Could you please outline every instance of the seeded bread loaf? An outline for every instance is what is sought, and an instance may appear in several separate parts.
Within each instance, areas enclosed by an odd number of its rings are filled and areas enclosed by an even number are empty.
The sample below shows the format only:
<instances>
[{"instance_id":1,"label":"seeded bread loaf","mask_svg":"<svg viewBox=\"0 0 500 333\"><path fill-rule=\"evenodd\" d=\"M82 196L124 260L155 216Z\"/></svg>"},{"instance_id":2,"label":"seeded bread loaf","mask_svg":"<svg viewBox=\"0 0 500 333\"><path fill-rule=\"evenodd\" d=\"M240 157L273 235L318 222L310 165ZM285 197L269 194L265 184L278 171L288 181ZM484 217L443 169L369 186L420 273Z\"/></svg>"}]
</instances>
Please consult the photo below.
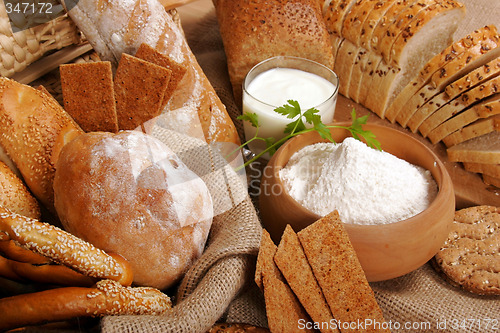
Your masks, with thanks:
<instances>
[{"instance_id":1,"label":"seeded bread loaf","mask_svg":"<svg viewBox=\"0 0 500 333\"><path fill-rule=\"evenodd\" d=\"M447 149L448 159L453 162L466 162L490 164L500 164L500 132L495 131L466 141Z\"/></svg>"},{"instance_id":2,"label":"seeded bread loaf","mask_svg":"<svg viewBox=\"0 0 500 333\"><path fill-rule=\"evenodd\" d=\"M476 87L468 91L461 94L456 98L450 102L438 109L424 120L417 130L425 137L427 137L431 131L445 121L469 107L474 103L476 103L486 98L494 95L500 92L500 77L495 77ZM435 144L438 141L432 140Z\"/></svg>"},{"instance_id":3,"label":"seeded bread loaf","mask_svg":"<svg viewBox=\"0 0 500 333\"><path fill-rule=\"evenodd\" d=\"M260 0L256 1L244 0L215 0L217 18L226 56L229 74L235 98L238 104L241 100L242 83L247 72L255 65L261 61L274 56L285 55L307 58L320 63L332 69L334 58L332 51L330 37L326 29L320 4L315 0L297 0L291 1L286 4L279 0L268 1Z\"/></svg>"},{"instance_id":4,"label":"seeded bread loaf","mask_svg":"<svg viewBox=\"0 0 500 333\"><path fill-rule=\"evenodd\" d=\"M478 44L469 49L452 60L445 65L438 71L434 73L427 84L426 84L413 95L402 108L396 119L403 127L409 126L412 131L416 131L417 125L421 123L421 119L417 116L413 118L414 113L431 98L445 89L446 86L478 67L483 65L500 56L500 38L497 34L485 40L481 40Z\"/></svg>"},{"instance_id":5,"label":"seeded bread loaf","mask_svg":"<svg viewBox=\"0 0 500 333\"><path fill-rule=\"evenodd\" d=\"M444 140L445 144L450 143L448 137L463 128L479 119L488 118L500 114L500 95L495 95L490 97L454 116L450 119L444 122L437 127L429 134L429 138L434 137L434 140Z\"/></svg>"},{"instance_id":6,"label":"seeded bread loaf","mask_svg":"<svg viewBox=\"0 0 500 333\"><path fill-rule=\"evenodd\" d=\"M478 120L473 123L462 128L449 135L443 140L448 147L452 147L461 143L484 135L489 133L496 132L500 131L500 120L498 115L485 119ZM495 143L493 141L490 146L493 148Z\"/></svg>"},{"instance_id":7,"label":"seeded bread loaf","mask_svg":"<svg viewBox=\"0 0 500 333\"><path fill-rule=\"evenodd\" d=\"M486 26L477 30L476 30L455 42L436 55L425 65L422 68L396 97L388 108L385 115L388 120L392 122L395 122L398 115L407 101L421 88L430 81L431 78L434 73L440 70L448 63L483 40L497 34L497 29L493 26Z\"/></svg>"}]
</instances>

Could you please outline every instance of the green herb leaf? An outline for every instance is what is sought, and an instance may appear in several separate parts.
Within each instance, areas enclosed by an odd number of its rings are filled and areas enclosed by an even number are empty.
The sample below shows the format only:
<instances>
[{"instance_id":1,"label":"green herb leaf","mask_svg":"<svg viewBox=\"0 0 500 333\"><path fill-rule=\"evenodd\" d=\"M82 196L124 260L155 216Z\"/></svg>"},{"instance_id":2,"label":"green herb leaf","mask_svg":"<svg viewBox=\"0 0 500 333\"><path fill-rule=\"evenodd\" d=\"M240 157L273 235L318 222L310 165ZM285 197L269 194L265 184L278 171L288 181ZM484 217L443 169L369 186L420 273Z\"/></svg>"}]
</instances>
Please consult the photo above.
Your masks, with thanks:
<instances>
[{"instance_id":1,"label":"green herb leaf","mask_svg":"<svg viewBox=\"0 0 500 333\"><path fill-rule=\"evenodd\" d=\"M256 113L251 113L247 112L237 117L237 119L250 122L253 127L259 127L259 123L258 116Z\"/></svg>"},{"instance_id":2,"label":"green herb leaf","mask_svg":"<svg viewBox=\"0 0 500 333\"><path fill-rule=\"evenodd\" d=\"M288 104L286 104L280 107L275 108L274 111L280 114L285 116L290 119L293 119L301 114L301 110L298 102L293 100L287 100Z\"/></svg>"}]
</instances>

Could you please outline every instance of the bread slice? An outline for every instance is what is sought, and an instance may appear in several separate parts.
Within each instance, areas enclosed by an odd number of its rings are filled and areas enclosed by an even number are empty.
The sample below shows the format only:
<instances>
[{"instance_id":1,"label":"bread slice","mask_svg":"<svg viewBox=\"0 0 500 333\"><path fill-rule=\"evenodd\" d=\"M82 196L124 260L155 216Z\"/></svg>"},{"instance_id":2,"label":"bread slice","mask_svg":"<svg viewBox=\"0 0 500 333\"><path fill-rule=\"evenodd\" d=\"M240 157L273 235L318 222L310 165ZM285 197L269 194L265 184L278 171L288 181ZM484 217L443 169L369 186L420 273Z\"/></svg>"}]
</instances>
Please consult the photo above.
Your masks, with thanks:
<instances>
[{"instance_id":1,"label":"bread slice","mask_svg":"<svg viewBox=\"0 0 500 333\"><path fill-rule=\"evenodd\" d=\"M477 30L476 30L455 42L436 55L426 64L419 71L390 104L385 115L388 120L394 123L399 113L408 100L419 90L426 84L429 82L433 74L440 70L447 64L470 48L477 44L481 41L497 34L496 26L486 26Z\"/></svg>"},{"instance_id":2,"label":"bread slice","mask_svg":"<svg viewBox=\"0 0 500 333\"><path fill-rule=\"evenodd\" d=\"M500 56L500 38L497 34L489 38L481 41L476 45L468 49L468 51L461 54L449 62L431 76L430 80L409 99L399 113L396 119L399 124L405 127L411 122L418 123L421 119L414 119L410 121L416 111L434 96L443 91L447 85L455 81L466 74L480 66L484 65Z\"/></svg>"},{"instance_id":3,"label":"bread slice","mask_svg":"<svg viewBox=\"0 0 500 333\"><path fill-rule=\"evenodd\" d=\"M464 127L448 136L443 140L448 147L452 147L461 143L481 136L496 131L498 132L500 129L500 120L498 115L485 119L479 120L469 125Z\"/></svg>"},{"instance_id":4,"label":"bread slice","mask_svg":"<svg viewBox=\"0 0 500 333\"><path fill-rule=\"evenodd\" d=\"M256 268L255 277L256 284L263 290L266 307L266 313L268 321L269 329L274 332L303 332L303 330L299 330L298 323L301 320L305 322L310 321L309 317L300 303L284 279L274 262L274 258L277 248L267 231L263 230ZM314 330L305 330L312 333Z\"/></svg>"},{"instance_id":5,"label":"bread slice","mask_svg":"<svg viewBox=\"0 0 500 333\"><path fill-rule=\"evenodd\" d=\"M500 178L498 178L483 174L482 176L484 183L500 188Z\"/></svg>"},{"instance_id":6,"label":"bread slice","mask_svg":"<svg viewBox=\"0 0 500 333\"><path fill-rule=\"evenodd\" d=\"M435 142L443 140L456 131L458 131L477 120L500 114L500 95L497 94L478 103L458 114L441 124L429 133L428 138Z\"/></svg>"},{"instance_id":7,"label":"bread slice","mask_svg":"<svg viewBox=\"0 0 500 333\"><path fill-rule=\"evenodd\" d=\"M461 94L456 98L438 109L422 122L418 129L422 136L427 137L431 131L441 124L455 115L458 114L475 103L494 95L500 92L500 77L495 77L476 87L468 91ZM433 141L435 144L437 141Z\"/></svg>"},{"instance_id":8,"label":"bread slice","mask_svg":"<svg viewBox=\"0 0 500 333\"><path fill-rule=\"evenodd\" d=\"M356 59L356 55L358 51L358 47L348 40L344 39L338 51L334 67L334 72L338 75L339 79L339 93L344 96L349 98L349 89L350 85L351 71L354 65Z\"/></svg>"},{"instance_id":9,"label":"bread slice","mask_svg":"<svg viewBox=\"0 0 500 333\"><path fill-rule=\"evenodd\" d=\"M281 239L276 252L274 256L274 260L287 282L313 321L317 323L332 323L334 319L324 297L320 287L311 269L297 235L293 230L290 225L287 225ZM319 330L322 332L341 332L337 329L328 326Z\"/></svg>"},{"instance_id":10,"label":"bread slice","mask_svg":"<svg viewBox=\"0 0 500 333\"><path fill-rule=\"evenodd\" d=\"M500 178L500 164L486 164L476 163L464 162L463 164L465 169L468 171L482 174L497 178Z\"/></svg>"},{"instance_id":11,"label":"bread slice","mask_svg":"<svg viewBox=\"0 0 500 333\"><path fill-rule=\"evenodd\" d=\"M335 319L343 323L349 323L364 322L368 319L381 323L385 322L382 312L378 305L373 292L368 282L347 234L337 212L335 211L312 224L299 232L298 236L308 261L321 288L327 302ZM379 331L390 332L387 330L377 330L373 327L367 327L366 332Z\"/></svg>"},{"instance_id":12,"label":"bread slice","mask_svg":"<svg viewBox=\"0 0 500 333\"><path fill-rule=\"evenodd\" d=\"M410 81L416 74L418 70L436 54L452 43L454 33L458 27L458 23L464 16L463 6L450 2L454 5L433 4L418 12L414 10L399 18L397 22L407 22L405 26L400 30L404 31L393 40L389 37L383 38L381 42L383 47L390 50L394 47L398 50L390 53L392 54L382 53L387 58L391 57L389 62L385 59L380 63L378 72L387 72L385 76L376 77L371 85L370 92L365 102L365 106L372 110L382 118L384 118L386 109L397 95ZM397 66L393 60L398 59ZM395 43L391 45L391 39Z\"/></svg>"},{"instance_id":13,"label":"bread slice","mask_svg":"<svg viewBox=\"0 0 500 333\"><path fill-rule=\"evenodd\" d=\"M325 2L323 9L323 15L327 30L331 34L339 36L342 36L342 29L344 21L351 8L358 0L331 0L327 3Z\"/></svg>"},{"instance_id":14,"label":"bread slice","mask_svg":"<svg viewBox=\"0 0 500 333\"><path fill-rule=\"evenodd\" d=\"M447 149L448 159L453 162L466 162L490 164L500 164L500 132L496 131L466 141Z\"/></svg>"}]
</instances>

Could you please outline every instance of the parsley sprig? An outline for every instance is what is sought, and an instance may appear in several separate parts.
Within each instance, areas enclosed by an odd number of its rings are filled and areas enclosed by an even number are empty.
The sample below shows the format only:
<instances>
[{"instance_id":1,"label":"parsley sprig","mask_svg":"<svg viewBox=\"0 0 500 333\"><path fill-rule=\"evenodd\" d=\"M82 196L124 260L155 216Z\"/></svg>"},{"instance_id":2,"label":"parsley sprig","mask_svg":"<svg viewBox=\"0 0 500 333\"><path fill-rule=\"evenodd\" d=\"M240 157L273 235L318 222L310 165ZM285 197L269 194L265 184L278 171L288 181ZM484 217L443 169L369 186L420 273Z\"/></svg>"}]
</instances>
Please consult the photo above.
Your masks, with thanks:
<instances>
[{"instance_id":1,"label":"parsley sprig","mask_svg":"<svg viewBox=\"0 0 500 333\"><path fill-rule=\"evenodd\" d=\"M259 136L259 120L257 114L247 112L237 118L249 122L256 130L255 135L232 152L231 155L238 151L246 145L257 140L266 142L266 149L259 153L239 167L238 169L245 167L261 157L265 154L273 155L280 146L292 137L308 132L315 131L324 139L334 142L330 132L330 128L341 128L349 131L354 138L360 140L364 139L367 145L376 149L381 150L380 144L373 133L362 128L362 125L366 124L369 115L362 116L358 118L354 108L351 113L352 121L351 126L329 125L323 124L317 108L311 108L303 112L298 102L294 100L287 100L287 104L274 109L274 111L290 119L295 119L286 126L284 132L286 135L277 141L273 138L264 138ZM307 129L306 124L313 125Z\"/></svg>"}]
</instances>

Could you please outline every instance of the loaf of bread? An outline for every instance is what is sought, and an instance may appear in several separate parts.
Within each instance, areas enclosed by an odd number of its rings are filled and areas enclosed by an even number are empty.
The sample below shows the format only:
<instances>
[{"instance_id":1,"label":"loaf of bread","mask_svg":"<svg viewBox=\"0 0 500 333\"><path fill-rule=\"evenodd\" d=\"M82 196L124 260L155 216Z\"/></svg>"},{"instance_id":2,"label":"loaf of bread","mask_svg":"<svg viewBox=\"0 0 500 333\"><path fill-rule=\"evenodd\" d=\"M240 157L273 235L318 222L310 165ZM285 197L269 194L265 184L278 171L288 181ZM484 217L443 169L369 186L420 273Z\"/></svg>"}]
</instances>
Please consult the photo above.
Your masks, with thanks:
<instances>
[{"instance_id":1,"label":"loaf of bread","mask_svg":"<svg viewBox=\"0 0 500 333\"><path fill-rule=\"evenodd\" d=\"M215 0L216 12L226 55L229 74L236 102L241 103L242 83L247 72L255 65L261 61L274 56L285 55L307 58L333 69L333 55L328 33L325 27L319 2L314 0L296 0L290 1L270 0L259 0L255 1L243 0Z\"/></svg>"},{"instance_id":2,"label":"loaf of bread","mask_svg":"<svg viewBox=\"0 0 500 333\"><path fill-rule=\"evenodd\" d=\"M24 183L5 163L0 162L0 206L6 207L16 213L29 217L37 219L40 218L40 208L38 202L32 195Z\"/></svg>"},{"instance_id":3,"label":"loaf of bread","mask_svg":"<svg viewBox=\"0 0 500 333\"><path fill-rule=\"evenodd\" d=\"M55 205L59 217L65 229L105 251L119 254L128 260L133 270L135 284L163 289L171 286L179 280L185 272L202 253L211 225L213 210L212 200L205 183L195 174L162 142L139 131L121 131L116 134L100 132L87 133L78 137L63 148L58 162L54 181Z\"/></svg>"},{"instance_id":4,"label":"loaf of bread","mask_svg":"<svg viewBox=\"0 0 500 333\"><path fill-rule=\"evenodd\" d=\"M102 60L109 61L116 66L123 52L134 56L143 42L184 67L186 71L162 113L175 130L188 134L195 135L202 130L207 142L225 142L239 145L239 138L235 127L224 106L218 97L189 47L180 28L158 0L136 0L132 1L118 0L111 0L104 3L99 1L89 0L80 0L75 3L71 1L62 1L66 8L70 9L68 13L78 27L85 35Z\"/></svg>"},{"instance_id":5,"label":"loaf of bread","mask_svg":"<svg viewBox=\"0 0 500 333\"><path fill-rule=\"evenodd\" d=\"M73 119L68 115L57 101L39 90L6 78L0 78L0 143L21 174L26 184L37 199L49 209L53 211L53 182L55 167L60 151L65 144L83 132Z\"/></svg>"}]
</instances>

